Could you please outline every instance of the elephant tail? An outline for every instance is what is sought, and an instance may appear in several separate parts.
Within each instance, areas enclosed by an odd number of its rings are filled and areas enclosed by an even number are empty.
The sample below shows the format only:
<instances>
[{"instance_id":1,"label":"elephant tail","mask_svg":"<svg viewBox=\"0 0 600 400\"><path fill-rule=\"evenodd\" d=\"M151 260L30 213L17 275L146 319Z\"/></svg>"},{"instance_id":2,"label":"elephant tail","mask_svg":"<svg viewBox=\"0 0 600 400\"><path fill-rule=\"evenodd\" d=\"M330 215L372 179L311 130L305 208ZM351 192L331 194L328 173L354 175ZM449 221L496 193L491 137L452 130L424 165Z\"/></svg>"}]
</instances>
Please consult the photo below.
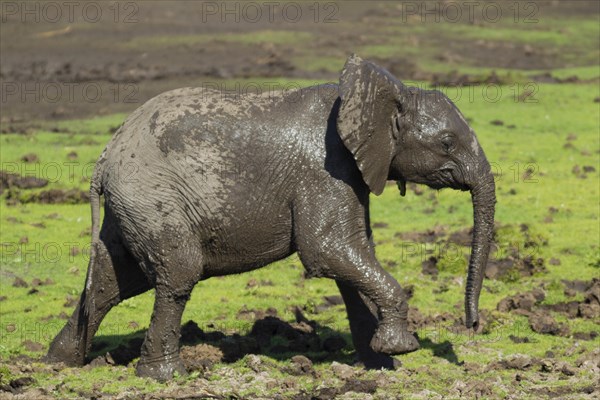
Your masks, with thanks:
<instances>
[{"instance_id":1,"label":"elephant tail","mask_svg":"<svg viewBox=\"0 0 600 400\"><path fill-rule=\"evenodd\" d=\"M90 186L90 199L92 224L91 233L92 238L91 243L89 264L86 279L85 288L82 295L84 298L82 303L84 315L88 316L93 315L95 309L94 298L91 292L92 288L93 274L97 256L99 243L100 221L100 197L103 193L102 180L101 182L103 160L101 159L95 167Z\"/></svg>"}]
</instances>

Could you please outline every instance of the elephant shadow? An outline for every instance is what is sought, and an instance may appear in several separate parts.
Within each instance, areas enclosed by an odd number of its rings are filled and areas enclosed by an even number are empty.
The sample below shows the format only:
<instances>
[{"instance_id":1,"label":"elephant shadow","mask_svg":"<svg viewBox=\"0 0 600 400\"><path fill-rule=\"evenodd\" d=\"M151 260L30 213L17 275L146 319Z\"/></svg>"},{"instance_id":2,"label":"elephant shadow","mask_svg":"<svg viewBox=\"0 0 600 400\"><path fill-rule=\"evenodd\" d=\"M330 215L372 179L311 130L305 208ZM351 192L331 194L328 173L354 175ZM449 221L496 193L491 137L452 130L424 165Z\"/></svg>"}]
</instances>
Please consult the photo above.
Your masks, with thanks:
<instances>
[{"instance_id":1,"label":"elephant shadow","mask_svg":"<svg viewBox=\"0 0 600 400\"><path fill-rule=\"evenodd\" d=\"M352 339L349 332L340 332L306 318L299 309L296 309L296 322L287 322L275 316L264 316L255 320L250 330L243 334L227 334L219 330L206 331L200 328L195 321L190 320L181 326L181 356L188 369L195 369L199 366L209 366L217 362L233 363L249 354L261 354L280 361L288 360L296 355L305 355L315 363L336 361L351 364L355 362L352 352ZM93 339L91 352L87 362L103 365L107 360L109 364L127 365L140 356L140 350L146 330L140 330L127 335L98 335ZM208 328L215 328L212 324Z\"/></svg>"},{"instance_id":2,"label":"elephant shadow","mask_svg":"<svg viewBox=\"0 0 600 400\"><path fill-rule=\"evenodd\" d=\"M437 343L428 338L419 338L419 343L422 349L426 349L430 350L435 357L442 358L448 361L449 363L454 364L459 366L463 365L463 362L458 360L458 356L455 352L453 344L447 340Z\"/></svg>"},{"instance_id":3,"label":"elephant shadow","mask_svg":"<svg viewBox=\"0 0 600 400\"><path fill-rule=\"evenodd\" d=\"M244 334L227 334L219 330L206 331L200 328L195 321L190 320L181 326L181 357L188 370L206 369L219 362L233 363L250 354L260 354L279 361L289 360L297 355L304 355L316 364L335 361L352 365L358 362L357 355L353 350L351 334L347 331L341 332L308 319L303 314L301 310L296 308L296 322L287 322L275 316L264 316L255 320L250 330ZM146 330L139 330L133 333L125 335L99 335L93 339L91 352L87 362L97 365L113 364L126 366L139 357ZM422 349L428 349L437 357L443 358L456 365L461 365L451 343L447 341L436 343L427 338L419 340ZM389 368L388 365L369 365L368 368Z\"/></svg>"}]
</instances>

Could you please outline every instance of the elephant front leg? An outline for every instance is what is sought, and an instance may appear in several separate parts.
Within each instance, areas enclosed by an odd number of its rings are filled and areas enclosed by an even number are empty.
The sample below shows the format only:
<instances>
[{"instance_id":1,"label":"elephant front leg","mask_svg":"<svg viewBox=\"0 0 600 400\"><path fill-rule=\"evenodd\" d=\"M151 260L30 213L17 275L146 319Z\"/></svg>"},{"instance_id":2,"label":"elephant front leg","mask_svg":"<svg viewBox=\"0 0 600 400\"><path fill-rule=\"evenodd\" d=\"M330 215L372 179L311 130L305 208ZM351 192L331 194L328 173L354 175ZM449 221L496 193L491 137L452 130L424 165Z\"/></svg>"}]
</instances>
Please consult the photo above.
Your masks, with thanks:
<instances>
[{"instance_id":1,"label":"elephant front leg","mask_svg":"<svg viewBox=\"0 0 600 400\"><path fill-rule=\"evenodd\" d=\"M346 307L353 343L359 359L367 369L394 369L396 365L397 361L388 355L376 352L370 347L370 343L378 327L377 308L372 302L362 295L355 289L339 281L336 281Z\"/></svg>"},{"instance_id":2,"label":"elephant front leg","mask_svg":"<svg viewBox=\"0 0 600 400\"><path fill-rule=\"evenodd\" d=\"M187 301L189 297L190 291L184 293L176 294L164 286L156 287L156 297L151 322L141 349L141 356L137 366L137 375L154 378L159 381L165 381L171 379L176 372L183 376L187 373L179 355L179 346L181 318Z\"/></svg>"},{"instance_id":3,"label":"elephant front leg","mask_svg":"<svg viewBox=\"0 0 600 400\"><path fill-rule=\"evenodd\" d=\"M307 251L301 252L301 257L305 265L310 269L313 262L327 267L322 269L325 276L335 279L339 286L347 306L354 341L359 343L356 350L368 357L373 355L364 346L369 336L369 347L376 353L381 353L391 355L408 353L419 349L419 344L415 336L409 331L407 318L408 306L405 294L396 280L380 266L371 249L362 247L358 244L345 244L342 248L348 251L335 251L315 255L314 259L307 255ZM367 299L375 305L376 319L369 308L361 298L358 292L362 293ZM374 321L378 322L375 330Z\"/></svg>"},{"instance_id":4,"label":"elephant front leg","mask_svg":"<svg viewBox=\"0 0 600 400\"><path fill-rule=\"evenodd\" d=\"M366 341L365 337L370 336L369 346L374 352L391 355L407 353L419 349L419 344L414 335L408 331L407 313L408 309L406 295L396 280L382 268L376 258L373 246L369 239L368 191L342 184L336 181L330 184L331 198L337 201L323 201L323 195L317 190L298 200L294 215L296 244L301 261L310 273L335 279L347 300L347 307L354 333L362 329L360 325L364 320L359 314L363 312L371 314L363 300L357 301L358 291L375 305L377 325L375 330L372 316L365 317L367 322L365 326L368 332L356 337L361 345Z\"/></svg>"},{"instance_id":5,"label":"elephant front leg","mask_svg":"<svg viewBox=\"0 0 600 400\"><path fill-rule=\"evenodd\" d=\"M417 350L419 346L417 339L408 329L408 323L407 319L408 307L405 293L395 279L385 271L374 258L369 262L364 262L359 265L354 264L349 268L341 272L350 278L337 279L347 286L346 292L352 290L363 293L366 301L371 301L375 306L376 310L370 310L367 304L361 297L360 293L355 294L365 305L349 312L354 318L367 323L356 329L364 329L363 337L368 336L367 331L374 329L368 317L357 317L357 313L376 312L378 322L377 327L372 334L369 344L370 348L376 353L392 355L403 354ZM359 300L354 299L352 306L356 306ZM362 351L368 356L368 352Z\"/></svg>"}]
</instances>

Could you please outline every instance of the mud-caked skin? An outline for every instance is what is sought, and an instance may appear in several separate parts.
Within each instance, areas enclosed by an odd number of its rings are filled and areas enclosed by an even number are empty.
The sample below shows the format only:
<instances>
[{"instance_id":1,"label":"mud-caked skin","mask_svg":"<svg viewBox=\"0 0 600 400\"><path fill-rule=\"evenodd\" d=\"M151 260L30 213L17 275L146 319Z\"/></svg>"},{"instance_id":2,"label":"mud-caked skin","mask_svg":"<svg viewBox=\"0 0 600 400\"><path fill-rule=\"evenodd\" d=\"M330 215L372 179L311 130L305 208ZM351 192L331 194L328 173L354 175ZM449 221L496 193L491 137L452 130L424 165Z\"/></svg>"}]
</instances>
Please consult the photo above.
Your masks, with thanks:
<instances>
[{"instance_id":1,"label":"mud-caked skin","mask_svg":"<svg viewBox=\"0 0 600 400\"><path fill-rule=\"evenodd\" d=\"M369 223L369 193L380 195L387 180L397 181L403 195L407 181L471 191L474 208L474 232L465 299L467 327L478 327L478 301L492 233L495 197L490 166L474 134L456 107L442 93L407 87L377 65L351 55L341 74L339 85L321 85L294 91L257 95L233 96L200 88L179 89L156 96L131 114L115 135L99 159L91 183L92 223L92 250L86 283L78 308L50 346L47 359L81 366L102 318L117 303L155 287L156 293L154 308L137 369L139 375L165 380L185 371L179 356L180 323L184 307L196 282L209 278L253 270L297 252L309 275L334 278L345 302L356 352L367 367L393 367L392 355L417 350L419 341L408 330L406 296L396 280L382 268L376 258ZM99 230L99 195L105 195L105 218Z\"/></svg>"}]
</instances>

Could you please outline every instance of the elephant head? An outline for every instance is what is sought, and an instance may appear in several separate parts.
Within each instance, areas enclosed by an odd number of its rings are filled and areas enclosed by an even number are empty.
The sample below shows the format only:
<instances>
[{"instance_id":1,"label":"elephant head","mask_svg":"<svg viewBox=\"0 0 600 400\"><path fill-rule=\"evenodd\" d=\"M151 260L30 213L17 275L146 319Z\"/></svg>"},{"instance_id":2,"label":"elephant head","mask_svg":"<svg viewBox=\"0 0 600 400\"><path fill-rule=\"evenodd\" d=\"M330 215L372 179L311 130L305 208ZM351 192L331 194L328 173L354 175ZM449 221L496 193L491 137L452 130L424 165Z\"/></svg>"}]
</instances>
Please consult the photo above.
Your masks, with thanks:
<instances>
[{"instance_id":1,"label":"elephant head","mask_svg":"<svg viewBox=\"0 0 600 400\"><path fill-rule=\"evenodd\" d=\"M467 327L477 329L479 321L478 314L478 302L493 233L495 206L495 184L489 163L473 131L455 105L442 92L424 90L406 86L385 70L372 63L353 55L347 61L340 78L340 106L337 119L338 132L345 145L353 155L364 180L372 193L380 195L388 179L397 181L403 196L406 182L422 183L436 189L447 187L471 192L473 206L474 222L471 255L469 263L465 300L466 322Z\"/></svg>"}]
</instances>

